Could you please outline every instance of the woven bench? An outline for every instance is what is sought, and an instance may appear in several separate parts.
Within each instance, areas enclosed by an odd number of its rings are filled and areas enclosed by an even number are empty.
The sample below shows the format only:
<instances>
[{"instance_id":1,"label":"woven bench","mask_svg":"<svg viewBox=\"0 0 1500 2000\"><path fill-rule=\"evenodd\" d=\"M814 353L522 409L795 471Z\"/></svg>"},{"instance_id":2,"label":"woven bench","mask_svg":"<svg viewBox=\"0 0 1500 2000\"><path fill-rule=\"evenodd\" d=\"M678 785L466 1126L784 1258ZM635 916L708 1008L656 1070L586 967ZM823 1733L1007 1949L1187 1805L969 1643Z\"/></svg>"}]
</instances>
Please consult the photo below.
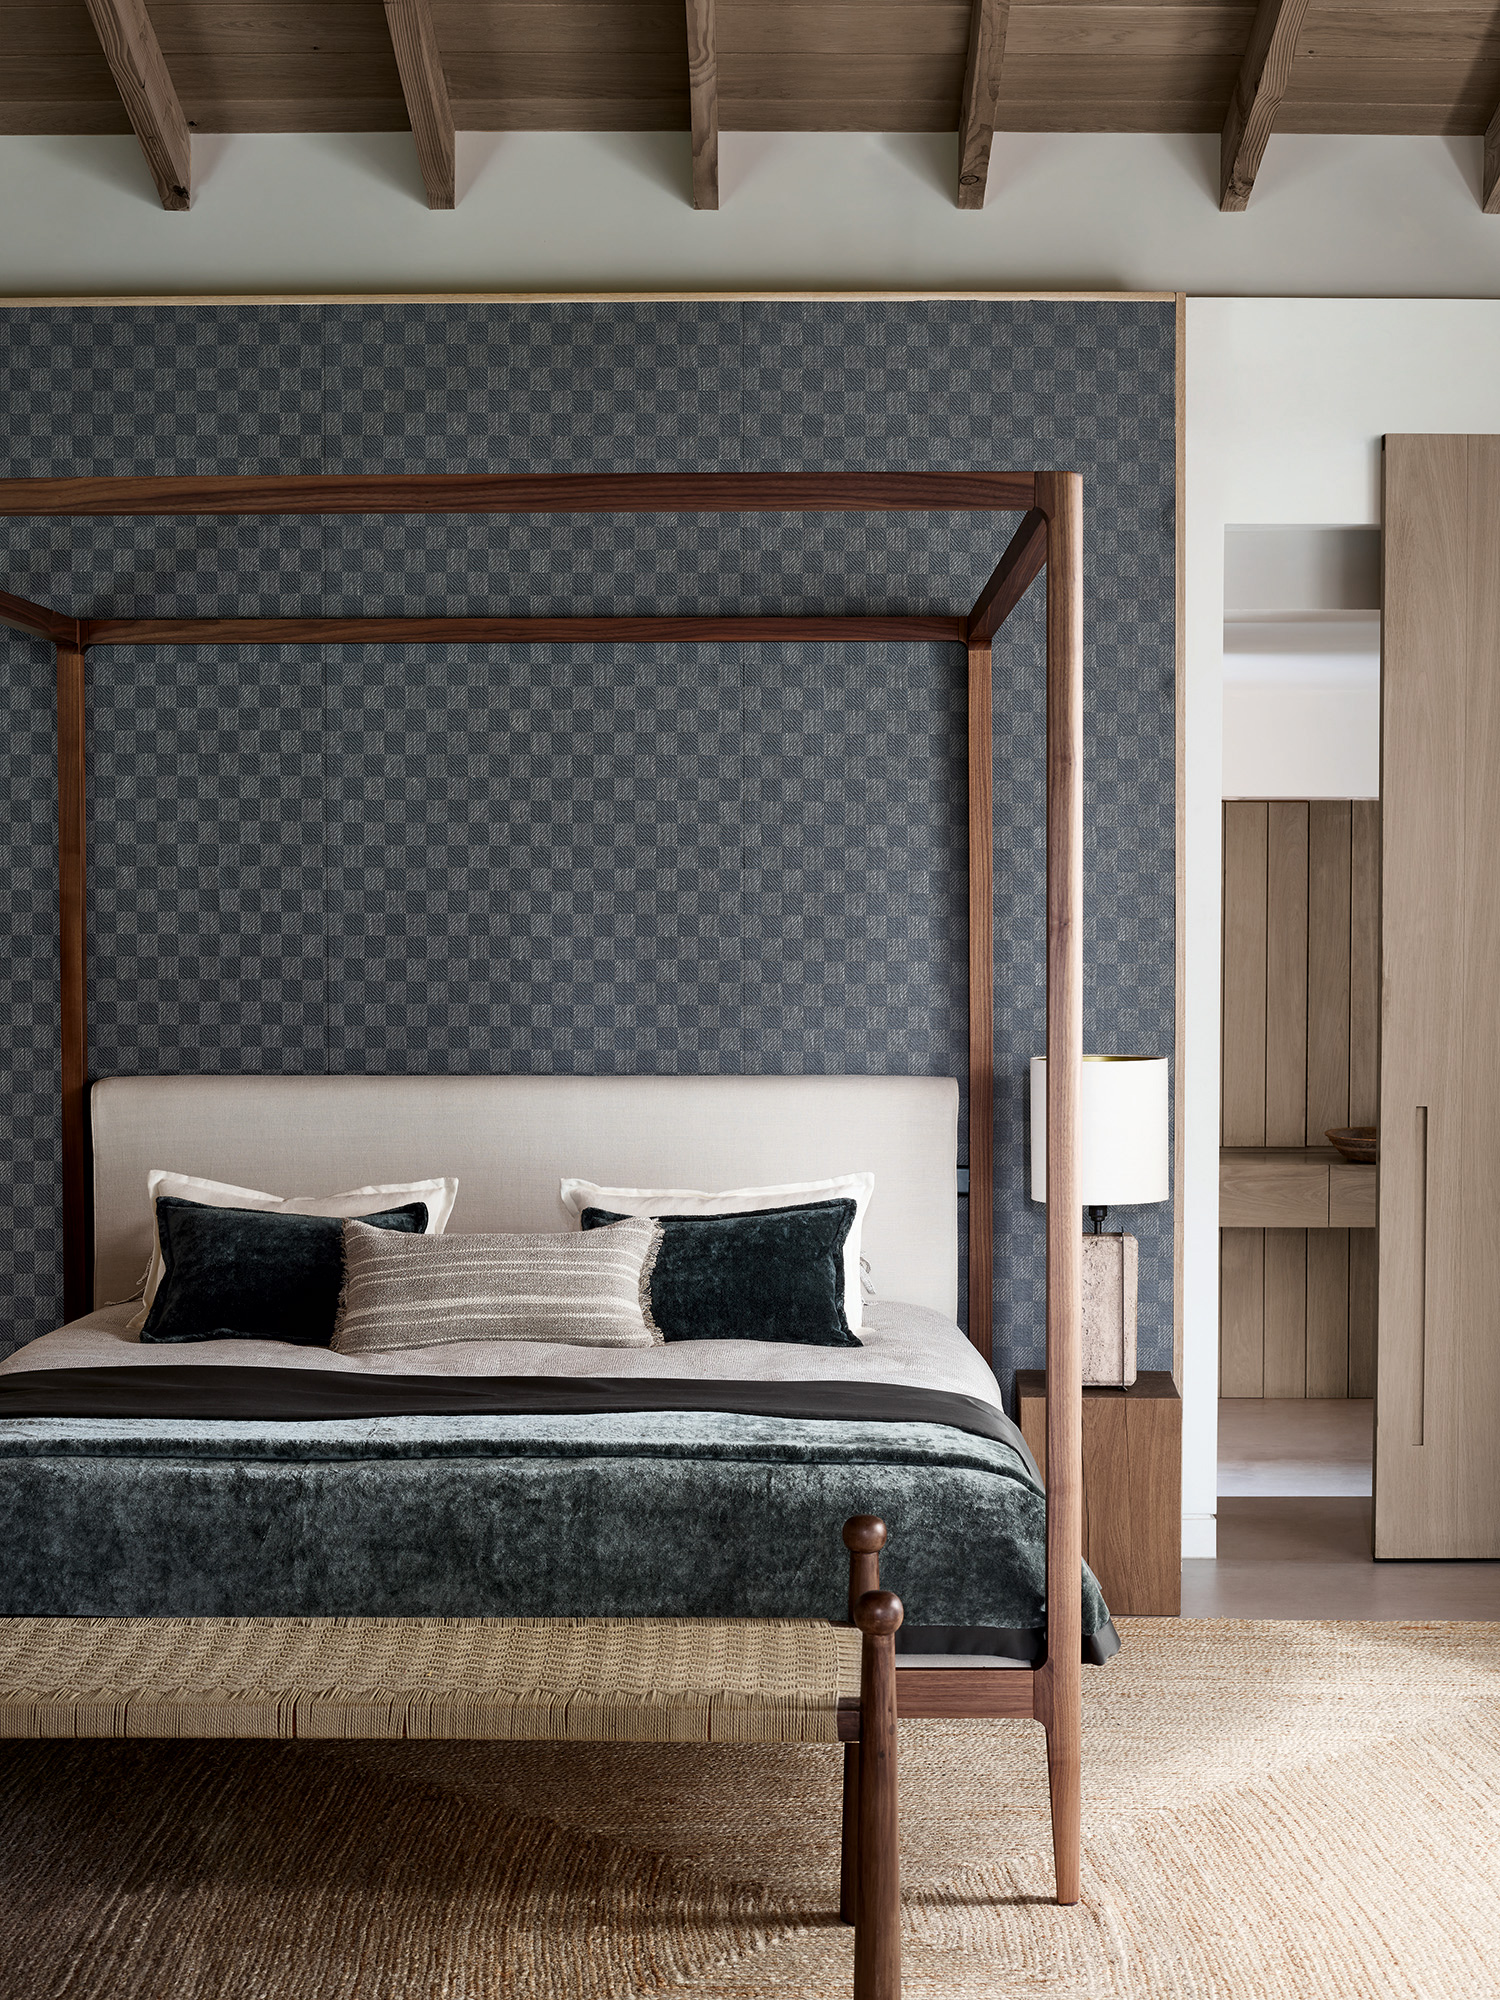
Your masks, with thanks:
<instances>
[{"instance_id":1,"label":"woven bench","mask_svg":"<svg viewBox=\"0 0 1500 2000\"><path fill-rule=\"evenodd\" d=\"M884 1524L858 1516L843 1531L851 1556L851 1628L821 1621L668 1619L126 1618L0 1618L0 1737L561 1741L845 1744L841 1914L855 1925L855 2000L896 2000L900 1992L894 1645L902 1607L877 1585Z\"/></svg>"}]
</instances>

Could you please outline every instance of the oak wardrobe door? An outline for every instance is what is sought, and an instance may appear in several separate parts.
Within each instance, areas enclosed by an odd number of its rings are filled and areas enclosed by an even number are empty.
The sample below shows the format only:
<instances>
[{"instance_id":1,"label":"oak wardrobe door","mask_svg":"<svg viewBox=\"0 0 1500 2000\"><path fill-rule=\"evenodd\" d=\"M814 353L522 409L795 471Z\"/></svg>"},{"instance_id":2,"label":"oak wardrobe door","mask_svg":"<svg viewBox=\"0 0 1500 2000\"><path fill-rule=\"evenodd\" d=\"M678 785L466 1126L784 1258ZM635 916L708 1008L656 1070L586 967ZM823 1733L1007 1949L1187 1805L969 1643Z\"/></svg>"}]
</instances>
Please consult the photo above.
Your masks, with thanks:
<instances>
[{"instance_id":1,"label":"oak wardrobe door","mask_svg":"<svg viewBox=\"0 0 1500 2000\"><path fill-rule=\"evenodd\" d=\"M1379 1236L1375 1555L1395 1558L1500 1557L1500 960L1500 438L1396 435L1386 439L1382 691L1382 807Z\"/></svg>"}]
</instances>

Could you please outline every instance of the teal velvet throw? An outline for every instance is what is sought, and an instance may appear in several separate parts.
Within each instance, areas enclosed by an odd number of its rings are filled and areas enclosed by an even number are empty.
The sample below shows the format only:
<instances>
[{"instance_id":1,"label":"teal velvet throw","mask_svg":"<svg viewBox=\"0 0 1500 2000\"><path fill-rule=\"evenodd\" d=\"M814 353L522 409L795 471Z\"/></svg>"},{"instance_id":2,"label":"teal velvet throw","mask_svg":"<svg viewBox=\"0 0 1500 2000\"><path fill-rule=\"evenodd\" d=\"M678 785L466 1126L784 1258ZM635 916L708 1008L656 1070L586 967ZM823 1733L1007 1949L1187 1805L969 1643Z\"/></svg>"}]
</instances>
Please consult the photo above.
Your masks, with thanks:
<instances>
[{"instance_id":1,"label":"teal velvet throw","mask_svg":"<svg viewBox=\"0 0 1500 2000\"><path fill-rule=\"evenodd\" d=\"M1030 1630L1038 1647L1045 1622L1045 1496L1016 1448L941 1424L840 1422L666 1410L579 1415L389 1417L313 1423L206 1420L19 1418L0 1423L0 1614L54 1616L269 1615L515 1616L637 1615L843 1617L848 1586L841 1525L852 1513L879 1513L891 1531L881 1577L904 1601L908 1626ZM1084 1574L1085 1639L1103 1632L1109 1618L1093 1577Z\"/></svg>"}]
</instances>

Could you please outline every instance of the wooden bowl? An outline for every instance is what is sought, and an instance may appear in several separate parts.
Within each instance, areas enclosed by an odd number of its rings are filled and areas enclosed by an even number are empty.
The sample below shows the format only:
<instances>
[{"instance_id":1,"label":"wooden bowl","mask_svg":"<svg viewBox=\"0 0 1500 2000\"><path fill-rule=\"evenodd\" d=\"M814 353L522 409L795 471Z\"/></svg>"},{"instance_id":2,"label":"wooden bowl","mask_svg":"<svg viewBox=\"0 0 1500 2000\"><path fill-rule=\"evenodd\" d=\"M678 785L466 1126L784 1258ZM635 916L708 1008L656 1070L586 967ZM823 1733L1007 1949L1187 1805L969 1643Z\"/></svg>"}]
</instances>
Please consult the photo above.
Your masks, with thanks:
<instances>
[{"instance_id":1,"label":"wooden bowl","mask_svg":"<svg viewBox=\"0 0 1500 2000\"><path fill-rule=\"evenodd\" d=\"M1378 1128L1374 1126L1327 1129L1325 1137L1347 1161L1364 1164L1374 1164L1377 1159L1377 1140Z\"/></svg>"}]
</instances>

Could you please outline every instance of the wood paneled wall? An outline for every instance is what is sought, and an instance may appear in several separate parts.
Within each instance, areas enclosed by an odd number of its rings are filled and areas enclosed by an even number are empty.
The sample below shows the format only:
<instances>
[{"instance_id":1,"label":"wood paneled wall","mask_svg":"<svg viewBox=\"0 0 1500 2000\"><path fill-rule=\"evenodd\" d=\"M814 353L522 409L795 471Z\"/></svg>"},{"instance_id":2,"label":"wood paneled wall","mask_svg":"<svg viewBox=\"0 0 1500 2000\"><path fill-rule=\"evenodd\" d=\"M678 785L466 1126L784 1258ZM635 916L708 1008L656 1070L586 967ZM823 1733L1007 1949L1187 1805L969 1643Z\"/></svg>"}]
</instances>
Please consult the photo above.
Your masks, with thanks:
<instances>
[{"instance_id":1,"label":"wood paneled wall","mask_svg":"<svg viewBox=\"0 0 1500 2000\"><path fill-rule=\"evenodd\" d=\"M1232 1147L1323 1147L1328 1127L1376 1122L1379 979L1379 803L1375 801L1226 801L1224 823L1221 1144ZM1374 1394L1375 1238L1373 1230L1222 1230L1221 1235L1221 1395L1330 1398Z\"/></svg>"}]
</instances>

